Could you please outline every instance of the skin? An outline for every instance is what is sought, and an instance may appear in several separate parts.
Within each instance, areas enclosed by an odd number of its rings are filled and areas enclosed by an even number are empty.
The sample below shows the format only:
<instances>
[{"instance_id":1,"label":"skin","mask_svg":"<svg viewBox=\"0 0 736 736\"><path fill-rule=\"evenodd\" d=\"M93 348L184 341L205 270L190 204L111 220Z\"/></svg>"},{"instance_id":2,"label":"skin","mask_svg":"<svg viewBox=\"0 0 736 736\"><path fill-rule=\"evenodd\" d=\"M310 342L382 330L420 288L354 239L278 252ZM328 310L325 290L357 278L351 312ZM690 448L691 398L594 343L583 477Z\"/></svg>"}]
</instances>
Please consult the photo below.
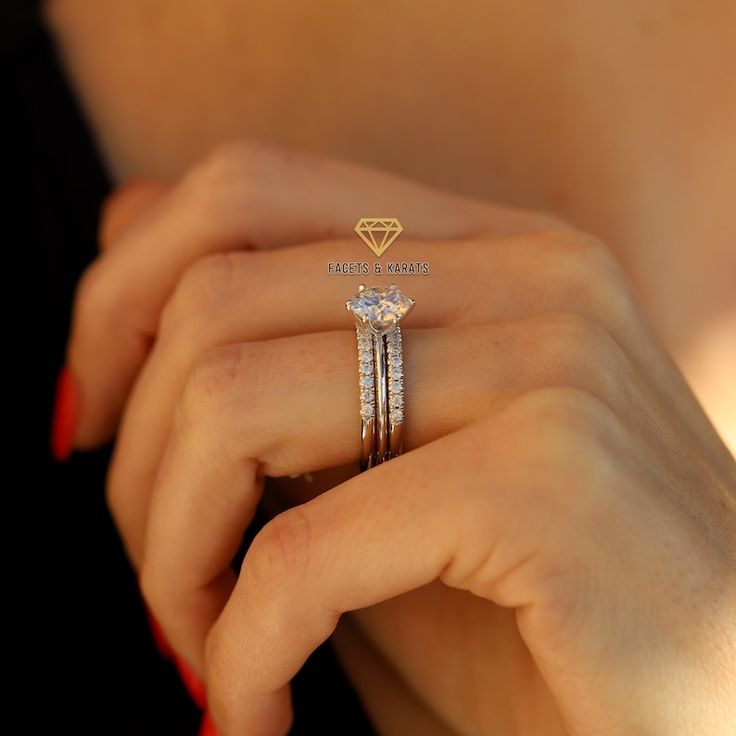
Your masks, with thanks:
<instances>
[{"instance_id":1,"label":"skin","mask_svg":"<svg viewBox=\"0 0 736 736\"><path fill-rule=\"evenodd\" d=\"M552 221L462 200L393 190L387 205L417 212L411 235L446 246L432 255L464 296L475 293L452 268L460 251L502 296L494 306L518 330L472 333L456 352L469 367L468 396L453 398L456 416L411 414L427 435L410 438L410 448L445 440L434 453L458 453L452 486L472 467L483 480L473 503L528 488L531 508L552 497L556 531L575 541L564 565L580 584L555 602L567 611L590 576L599 606L635 599L634 624L573 650L523 627L523 610L544 595L543 575L514 599L467 576L448 575L460 553L446 538L461 520L443 517L441 528L420 526L447 555L440 569L405 568L408 593L373 587L358 607L390 599L351 616L335 640L383 732L406 733L406 723L448 731L546 733L607 727L622 733L687 733L702 704L711 704L712 730L726 728L732 715L712 688L715 672L733 671L732 618L712 615L733 583L733 463L646 323L645 312L727 437L733 437L734 395L725 366L733 365L734 262L731 208L734 96L722 93L734 69L731 8L725 4L649 7L572 5L564 15L530 3L507 7L469 3L419 14L411 2L395 7L391 27L397 41L384 67L354 42L374 19L330 6L292 6L287 29L266 3L173 7L162 3L110 2L90 8L74 0L48 5L48 20L113 171L123 180L132 174L177 178L214 143L244 133L381 165L461 193L553 211L607 239L627 274L623 284L610 257L607 268L581 269L573 283L591 302L554 301L552 295L570 290L567 256L591 242ZM349 529L354 510L333 506L334 490L304 512L316 542L303 539L287 511L250 554L242 578L265 564L251 591L238 589L203 648L211 625L233 589L228 576L184 581L172 592L161 582L178 579L147 547L164 538L150 500L186 486L162 459L184 443L184 458L201 456L204 438L193 444L171 418L194 391L184 375L207 375L211 343L176 352L177 332L197 335L203 297L212 317L254 309L229 303L217 278L241 257L192 263L212 252L281 247L347 236L355 214L386 189L363 171L348 176L352 202L341 201L341 175L317 159L308 166L338 182L324 199L281 202L273 194L302 180L280 153L270 168L246 146L217 152L173 190L150 183L129 191L109 207L105 255L82 284L69 356L85 403L77 444L90 447L110 435L142 366L120 435L109 496L134 564L141 566L144 591L178 649L208 682L216 721L225 733L247 727L277 730L288 715L282 687L298 654L316 642L329 623L318 615L331 591L313 599L293 577L320 578L313 559L355 559L360 530ZM291 659L276 661L270 697L253 697L262 684L218 656L256 627L250 595L279 618L273 578L315 612L306 642L285 628ZM664 687L652 663L671 650L690 681L703 685L700 699ZM423 671L428 653L442 660L476 698L469 707ZM237 321L220 341L245 341L253 361L261 361L265 334ZM421 477L434 458L417 450L379 472ZM704 621L719 623L693 647L704 664L699 672L677 643ZM287 253L277 267L255 256L233 274L288 273L297 254ZM361 529L391 529L391 519L363 515L362 479L345 484L360 509ZM582 315L584 326L529 324L527 312ZM379 88L392 113L367 117L362 111L364 90ZM643 570L633 597L629 573L601 574L613 557ZM266 501L276 510L294 503L305 490L285 484ZM377 565L409 557L404 539L389 539ZM636 663L602 663L600 647L641 653ZM552 465L559 479L513 477L513 468ZM639 530L642 497L619 499L622 485L653 501L647 528ZM662 613L663 630L651 632L642 608L679 602ZM539 340L549 347L530 376L519 370ZM215 580L216 596L181 607L193 589ZM607 523L593 504L571 514L592 487L600 491ZM237 426L212 420L212 438L243 437ZM480 513L479 554L499 520ZM639 692L667 694L679 707L675 712L653 697L637 709ZM327 569L325 579L354 583L361 570ZM407 684L399 698L382 686L387 670ZM402 257L427 256L429 245L402 241ZM344 416L333 416L332 431L356 415L345 387ZM395 519L412 499L412 483L390 506ZM284 343L284 353L266 359L277 365L306 349ZM350 358L349 346L318 345L309 349ZM339 240L312 256L319 263L348 245ZM252 489L239 490L243 521L255 500ZM491 467L477 467L468 446L491 454ZM612 325L609 316L635 299L642 304ZM516 269L495 253L529 253ZM622 470L609 486L599 471L611 463ZM623 384L641 388L633 414ZM436 315L439 325L463 327L453 314ZM577 690L601 709L583 714ZM590 338L601 326L618 347ZM110 327L122 322L122 338L109 346ZM480 311L474 330L500 317ZM168 388L148 376L181 376ZM470 299L458 313L473 316L479 307ZM519 438L520 449L503 445L508 432ZM160 501L163 519L180 505ZM560 677L566 661L581 679ZM429 506L445 509L440 488ZM243 202L262 218L241 217ZM428 638L409 634L425 621ZM698 561L694 581L685 551ZM596 630L595 609L582 626ZM212 219L230 226L212 235ZM620 348L624 365L606 360ZM338 588L342 608L352 591ZM301 111L298 126L284 109ZM511 466L503 474L499 446ZM631 530L618 538L616 520ZM336 369L331 388L347 377ZM249 649L241 657L262 667ZM432 611L454 613L434 622ZM589 527L601 533L588 545ZM550 549L547 562L563 565ZM601 449L588 439L602 434Z\"/></svg>"},{"instance_id":2,"label":"skin","mask_svg":"<svg viewBox=\"0 0 736 736\"><path fill-rule=\"evenodd\" d=\"M307 655L333 632L342 613L353 612L336 640L377 723L386 734L429 727L437 733L608 733L728 734L736 723L736 607L736 464L648 325L617 262L600 242L549 218L447 195L376 171L248 142L221 148L134 218L87 273L79 292L68 356L85 395L98 397L87 409L109 430L124 405L108 487L109 502L149 605L175 650L205 680L210 713L220 733L286 734L291 718L288 683ZM401 249L405 259L427 258L444 278L443 299L433 298L437 279L403 279L418 303L404 334L411 367L405 455L357 477L355 335L340 304L346 282L326 275L325 262L349 247L355 200L377 211L391 201L407 224L423 214ZM276 514L253 541L237 577L229 566L256 505L262 500ZM295 487L285 479L263 496L264 480L331 469L331 478ZM405 683L388 697L370 667Z\"/></svg>"},{"instance_id":3,"label":"skin","mask_svg":"<svg viewBox=\"0 0 736 736\"><path fill-rule=\"evenodd\" d=\"M270 0L220 0L203 3L157 0L53 0L46 5L47 20L111 169L120 181L142 176L174 180L217 145L242 135L371 164L454 192L555 213L605 241L621 261L653 326L679 364L727 442L736 449L736 398L731 375L736 356L736 226L732 204L736 183L736 97L732 92L736 66L736 5L725 0L705 2L566 2L561 6L540 0L506 3L471 0L458 3L391 2L391 12L358 2L289 2L288 9ZM380 98L381 114L365 111L365 97ZM373 38L385 52L369 54Z\"/></svg>"}]
</instances>

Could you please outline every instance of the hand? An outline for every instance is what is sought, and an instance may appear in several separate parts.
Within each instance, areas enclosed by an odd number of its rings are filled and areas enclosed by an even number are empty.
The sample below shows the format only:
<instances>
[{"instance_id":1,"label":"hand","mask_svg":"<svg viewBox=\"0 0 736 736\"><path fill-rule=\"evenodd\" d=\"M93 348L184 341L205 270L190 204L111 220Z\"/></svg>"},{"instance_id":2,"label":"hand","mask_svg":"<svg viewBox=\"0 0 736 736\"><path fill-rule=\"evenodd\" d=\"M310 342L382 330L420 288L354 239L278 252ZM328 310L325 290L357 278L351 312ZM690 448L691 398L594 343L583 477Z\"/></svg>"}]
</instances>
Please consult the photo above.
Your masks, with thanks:
<instances>
[{"instance_id":1,"label":"hand","mask_svg":"<svg viewBox=\"0 0 736 736\"><path fill-rule=\"evenodd\" d=\"M259 229L243 219L222 238L186 226L198 201L201 224L231 222L214 204L253 194L253 153L248 147L228 150L194 174L108 250L81 293L70 355L77 376L95 373L83 345L105 346L104 318L127 304L142 305L136 322L157 339L128 403L110 479L110 502L149 601L175 648L206 678L209 704L222 733L277 733L289 723L288 681L311 650L331 633L341 612L355 610L354 621L445 726L460 732L580 733L727 733L734 720L735 465L670 361L650 333L611 254L591 238L557 226L539 231L545 220L440 195L357 168L259 151L263 219ZM408 230L401 240L401 259L430 261L434 276L404 282L418 304L406 327L408 453L276 516L256 537L237 581L228 568L267 476L289 476L358 461L354 334L340 303L355 286L325 274L326 260L339 260L353 222L368 210L396 212ZM140 348L102 366L89 415L108 429L145 354ZM309 180L310 199L292 225L290 207L272 205L288 185ZM198 255L246 241L262 246L315 240L321 243L197 259ZM121 274L144 273L144 282L127 279L111 303L107 286ZM289 233L289 239L268 235L267 221ZM492 687L501 682L509 687L500 704Z\"/></svg>"}]
</instances>

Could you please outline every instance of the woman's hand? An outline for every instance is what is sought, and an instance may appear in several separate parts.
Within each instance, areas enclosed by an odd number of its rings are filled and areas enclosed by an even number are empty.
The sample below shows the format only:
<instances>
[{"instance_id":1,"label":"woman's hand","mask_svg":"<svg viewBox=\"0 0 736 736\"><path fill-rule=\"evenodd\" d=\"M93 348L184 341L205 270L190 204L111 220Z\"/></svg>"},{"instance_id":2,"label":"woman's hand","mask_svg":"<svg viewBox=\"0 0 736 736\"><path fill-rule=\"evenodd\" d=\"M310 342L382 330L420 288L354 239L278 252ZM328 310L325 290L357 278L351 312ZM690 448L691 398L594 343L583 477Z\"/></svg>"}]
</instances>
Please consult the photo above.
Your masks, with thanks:
<instances>
[{"instance_id":1,"label":"woman's hand","mask_svg":"<svg viewBox=\"0 0 736 736\"><path fill-rule=\"evenodd\" d=\"M331 634L341 613L353 610L352 621L444 731L471 733L731 733L736 723L736 483L735 464L637 309L624 277L606 249L591 238L537 217L449 197L365 169L243 145L223 150L136 220L93 267L80 293L70 354L85 408L79 442L89 445L109 432L142 363L120 430L109 486L110 504L149 603L175 649L203 676L214 720L223 734L285 732L289 721L288 682L312 649ZM358 281L326 275L328 260L355 260L354 221L373 211L397 215L406 229L397 258L430 262L432 276L395 281L418 302L405 326L407 454L280 513L255 537L237 580L229 567L268 476L282 477L358 463L355 331L342 305Z\"/></svg>"}]
</instances>

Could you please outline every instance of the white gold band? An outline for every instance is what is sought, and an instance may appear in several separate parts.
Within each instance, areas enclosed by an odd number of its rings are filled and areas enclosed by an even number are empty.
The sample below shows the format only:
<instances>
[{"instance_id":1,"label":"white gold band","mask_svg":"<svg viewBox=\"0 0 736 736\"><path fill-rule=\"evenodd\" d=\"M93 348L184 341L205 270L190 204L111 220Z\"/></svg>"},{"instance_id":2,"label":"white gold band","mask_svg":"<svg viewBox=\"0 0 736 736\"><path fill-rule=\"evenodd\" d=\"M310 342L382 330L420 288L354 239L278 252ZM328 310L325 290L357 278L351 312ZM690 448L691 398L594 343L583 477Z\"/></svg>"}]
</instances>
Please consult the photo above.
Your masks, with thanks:
<instances>
[{"instance_id":1,"label":"white gold band","mask_svg":"<svg viewBox=\"0 0 736 736\"><path fill-rule=\"evenodd\" d=\"M361 471L400 455L403 441L404 405L403 372L403 350L401 330L398 324L382 336L374 334L367 328L356 325L358 348L358 370L360 397L361 436Z\"/></svg>"},{"instance_id":2,"label":"white gold band","mask_svg":"<svg viewBox=\"0 0 736 736\"><path fill-rule=\"evenodd\" d=\"M355 316L358 351L358 366L361 426L360 431L361 446L360 465L362 471L399 455L403 444L404 398L403 343L399 322L413 309L414 301L404 296L393 283L387 289L359 287L358 293L346 302L346 308Z\"/></svg>"}]
</instances>

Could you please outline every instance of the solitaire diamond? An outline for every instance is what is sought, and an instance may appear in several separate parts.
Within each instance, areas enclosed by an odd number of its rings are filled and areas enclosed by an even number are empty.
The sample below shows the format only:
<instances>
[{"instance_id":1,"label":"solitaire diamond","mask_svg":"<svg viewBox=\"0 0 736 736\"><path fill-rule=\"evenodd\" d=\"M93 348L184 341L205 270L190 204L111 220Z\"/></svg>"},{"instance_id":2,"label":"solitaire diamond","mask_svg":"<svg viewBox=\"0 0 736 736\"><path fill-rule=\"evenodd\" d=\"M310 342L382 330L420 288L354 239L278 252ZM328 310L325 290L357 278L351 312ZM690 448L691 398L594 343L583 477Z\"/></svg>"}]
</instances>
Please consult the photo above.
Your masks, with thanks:
<instances>
[{"instance_id":1,"label":"solitaire diamond","mask_svg":"<svg viewBox=\"0 0 736 736\"><path fill-rule=\"evenodd\" d=\"M347 309L352 312L359 322L371 328L374 333L381 334L386 332L410 312L415 301L407 297L400 291L396 285L392 284L388 288L374 287L366 288L361 285L357 294L346 302Z\"/></svg>"}]
</instances>

